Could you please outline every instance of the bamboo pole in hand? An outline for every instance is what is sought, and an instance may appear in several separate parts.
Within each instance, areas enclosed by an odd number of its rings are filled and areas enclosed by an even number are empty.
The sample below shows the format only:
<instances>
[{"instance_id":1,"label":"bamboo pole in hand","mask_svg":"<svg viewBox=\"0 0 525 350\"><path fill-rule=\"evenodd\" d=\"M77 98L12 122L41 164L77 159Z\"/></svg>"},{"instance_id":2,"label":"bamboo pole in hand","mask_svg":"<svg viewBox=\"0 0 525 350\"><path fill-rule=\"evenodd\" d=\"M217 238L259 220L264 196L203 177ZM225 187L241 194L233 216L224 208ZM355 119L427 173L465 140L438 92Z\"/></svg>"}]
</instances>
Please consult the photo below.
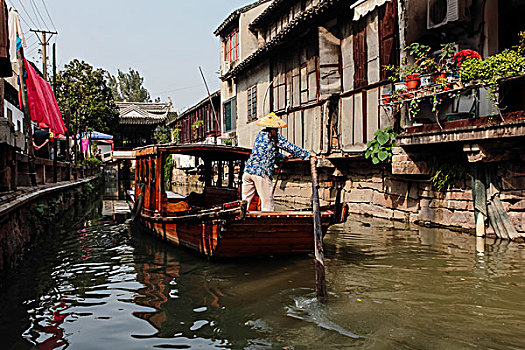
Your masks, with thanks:
<instances>
[{"instance_id":1,"label":"bamboo pole in hand","mask_svg":"<svg viewBox=\"0 0 525 350\"><path fill-rule=\"evenodd\" d=\"M317 158L313 153L310 159L312 183L312 197L313 219L314 234L315 254L316 287L316 293L318 301L324 303L327 297L325 275L323 242L321 220L320 206L318 190L319 188L317 170L316 166Z\"/></svg>"}]
</instances>

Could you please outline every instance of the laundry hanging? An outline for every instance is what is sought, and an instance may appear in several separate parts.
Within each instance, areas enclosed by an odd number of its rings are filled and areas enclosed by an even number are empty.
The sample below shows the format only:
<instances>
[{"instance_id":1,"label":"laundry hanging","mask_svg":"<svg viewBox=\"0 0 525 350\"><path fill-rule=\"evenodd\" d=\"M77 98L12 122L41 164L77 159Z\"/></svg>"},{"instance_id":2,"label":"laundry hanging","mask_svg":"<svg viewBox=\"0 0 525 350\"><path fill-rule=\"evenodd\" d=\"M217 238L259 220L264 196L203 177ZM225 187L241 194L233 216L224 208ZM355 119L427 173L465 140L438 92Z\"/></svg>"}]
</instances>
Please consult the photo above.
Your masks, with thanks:
<instances>
[{"instance_id":1,"label":"laundry hanging","mask_svg":"<svg viewBox=\"0 0 525 350\"><path fill-rule=\"evenodd\" d=\"M24 59L27 75L26 84L30 115L32 120L38 123L41 128L50 128L51 132L61 135L64 135L67 130L64 125L62 117L55 97L50 84L37 74L36 70Z\"/></svg>"},{"instance_id":2,"label":"laundry hanging","mask_svg":"<svg viewBox=\"0 0 525 350\"><path fill-rule=\"evenodd\" d=\"M12 8L9 11L8 19L9 41L9 50L10 60L12 64L17 62L17 51L19 47L16 47L19 45L24 48L27 48L27 46L20 22L18 12Z\"/></svg>"},{"instance_id":3,"label":"laundry hanging","mask_svg":"<svg viewBox=\"0 0 525 350\"><path fill-rule=\"evenodd\" d=\"M0 0L0 77L12 77L12 68L10 59L9 48L8 16L8 12L6 4L4 0Z\"/></svg>"}]
</instances>

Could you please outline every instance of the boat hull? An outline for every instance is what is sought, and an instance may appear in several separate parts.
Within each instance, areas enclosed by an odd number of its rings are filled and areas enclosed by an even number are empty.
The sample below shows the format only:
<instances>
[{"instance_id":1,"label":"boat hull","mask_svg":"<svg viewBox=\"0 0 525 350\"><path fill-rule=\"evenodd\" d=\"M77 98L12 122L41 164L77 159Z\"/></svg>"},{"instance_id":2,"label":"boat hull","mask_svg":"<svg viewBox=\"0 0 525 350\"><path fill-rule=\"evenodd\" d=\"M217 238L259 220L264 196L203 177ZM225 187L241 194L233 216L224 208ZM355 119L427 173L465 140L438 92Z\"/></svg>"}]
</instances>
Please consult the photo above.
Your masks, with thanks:
<instances>
[{"instance_id":1,"label":"boat hull","mask_svg":"<svg viewBox=\"0 0 525 350\"><path fill-rule=\"evenodd\" d=\"M241 213L231 212L229 216L199 220L187 220L183 221L175 219L158 218L141 216L138 221L156 236L174 245L188 248L210 258L235 258L277 255L304 254L314 252L313 220L311 212L277 212L265 213L261 212L236 215ZM323 230L325 234L329 225L332 212L324 212L322 216Z\"/></svg>"}]
</instances>

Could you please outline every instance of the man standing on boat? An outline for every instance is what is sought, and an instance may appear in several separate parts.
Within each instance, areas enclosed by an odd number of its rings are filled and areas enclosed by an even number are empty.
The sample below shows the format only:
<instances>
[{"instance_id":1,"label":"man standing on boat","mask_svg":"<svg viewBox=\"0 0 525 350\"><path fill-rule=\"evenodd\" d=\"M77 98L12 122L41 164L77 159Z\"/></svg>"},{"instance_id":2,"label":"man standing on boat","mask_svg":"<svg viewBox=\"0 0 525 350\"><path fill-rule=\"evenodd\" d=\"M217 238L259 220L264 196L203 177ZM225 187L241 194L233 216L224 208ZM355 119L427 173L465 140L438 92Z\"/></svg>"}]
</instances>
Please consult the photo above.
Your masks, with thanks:
<instances>
[{"instance_id":1,"label":"man standing on boat","mask_svg":"<svg viewBox=\"0 0 525 350\"><path fill-rule=\"evenodd\" d=\"M288 126L284 121L272 112L263 118L257 121L256 125L262 126L266 128L261 130L256 137L250 157L246 163L242 180L242 199L248 202L248 209L256 191L261 199L261 211L274 211L273 191L272 187L273 173L276 158L284 156L278 152L278 148L284 150L290 153L294 156L305 160L309 158L310 152L290 143L283 136L278 133L278 129Z\"/></svg>"}]
</instances>

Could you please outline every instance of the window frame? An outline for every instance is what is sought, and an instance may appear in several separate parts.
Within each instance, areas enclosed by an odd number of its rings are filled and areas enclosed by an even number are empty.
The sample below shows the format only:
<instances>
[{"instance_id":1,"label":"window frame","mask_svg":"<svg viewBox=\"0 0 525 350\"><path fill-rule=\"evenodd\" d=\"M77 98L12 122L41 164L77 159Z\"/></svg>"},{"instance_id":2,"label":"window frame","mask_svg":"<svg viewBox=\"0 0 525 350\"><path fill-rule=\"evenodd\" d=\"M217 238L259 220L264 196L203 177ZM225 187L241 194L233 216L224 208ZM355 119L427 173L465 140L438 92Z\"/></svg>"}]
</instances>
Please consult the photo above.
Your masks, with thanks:
<instances>
[{"instance_id":1,"label":"window frame","mask_svg":"<svg viewBox=\"0 0 525 350\"><path fill-rule=\"evenodd\" d=\"M247 90L247 119L248 123L257 120L257 84L250 86Z\"/></svg>"},{"instance_id":2,"label":"window frame","mask_svg":"<svg viewBox=\"0 0 525 350\"><path fill-rule=\"evenodd\" d=\"M234 28L229 34L224 37L224 62L232 62L236 61L239 57L239 28Z\"/></svg>"}]
</instances>

